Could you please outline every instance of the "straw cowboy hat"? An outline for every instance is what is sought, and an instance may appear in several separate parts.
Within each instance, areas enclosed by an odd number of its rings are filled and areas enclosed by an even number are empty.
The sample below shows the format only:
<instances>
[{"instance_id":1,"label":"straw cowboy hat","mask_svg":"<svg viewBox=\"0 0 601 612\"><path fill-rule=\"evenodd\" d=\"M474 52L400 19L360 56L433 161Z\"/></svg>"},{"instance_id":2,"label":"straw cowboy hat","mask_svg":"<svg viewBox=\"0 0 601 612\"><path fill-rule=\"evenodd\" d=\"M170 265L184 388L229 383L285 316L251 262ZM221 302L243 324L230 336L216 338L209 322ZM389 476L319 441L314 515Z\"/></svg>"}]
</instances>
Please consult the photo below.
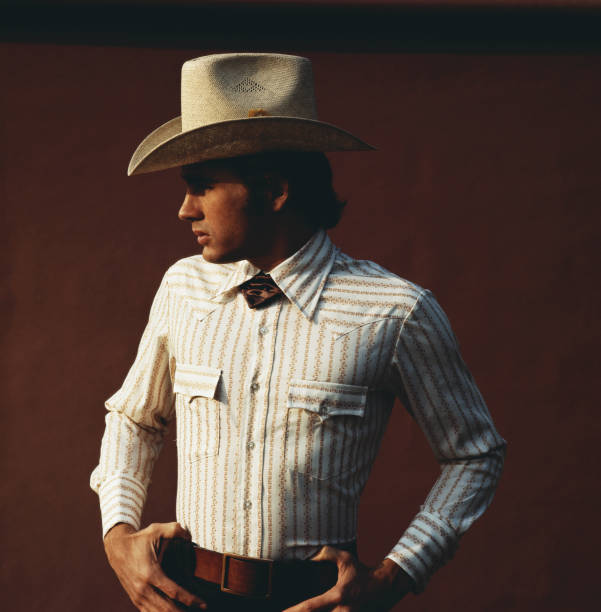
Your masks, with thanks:
<instances>
[{"instance_id":1,"label":"straw cowboy hat","mask_svg":"<svg viewBox=\"0 0 601 612\"><path fill-rule=\"evenodd\" d=\"M335 151L370 150L374 148L355 136L333 125L319 121L316 112L311 63L307 58L292 55L260 53L209 54L183 63L181 86L181 116L171 120L151 132L139 145L133 155L128 168L128 175L141 174L207 160L232 157L267 151L287 150L300 151Z\"/></svg>"}]
</instances>

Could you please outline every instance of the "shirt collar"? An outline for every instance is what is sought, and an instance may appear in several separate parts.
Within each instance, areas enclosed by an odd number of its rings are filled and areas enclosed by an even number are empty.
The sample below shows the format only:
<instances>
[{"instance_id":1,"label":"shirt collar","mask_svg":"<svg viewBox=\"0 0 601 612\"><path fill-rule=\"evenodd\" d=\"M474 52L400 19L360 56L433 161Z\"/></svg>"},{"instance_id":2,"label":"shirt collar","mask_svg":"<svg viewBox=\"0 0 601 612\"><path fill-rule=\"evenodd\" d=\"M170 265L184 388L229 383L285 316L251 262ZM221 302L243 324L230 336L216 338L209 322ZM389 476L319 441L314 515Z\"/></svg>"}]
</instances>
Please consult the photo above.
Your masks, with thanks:
<instances>
[{"instance_id":1,"label":"shirt collar","mask_svg":"<svg viewBox=\"0 0 601 612\"><path fill-rule=\"evenodd\" d=\"M319 230L297 251L270 271L270 275L289 300L299 308L305 317L312 318L338 251L323 228ZM234 265L232 272L224 281L217 290L212 299L218 302L228 301L234 297L238 286L259 272L258 268L245 259Z\"/></svg>"}]
</instances>

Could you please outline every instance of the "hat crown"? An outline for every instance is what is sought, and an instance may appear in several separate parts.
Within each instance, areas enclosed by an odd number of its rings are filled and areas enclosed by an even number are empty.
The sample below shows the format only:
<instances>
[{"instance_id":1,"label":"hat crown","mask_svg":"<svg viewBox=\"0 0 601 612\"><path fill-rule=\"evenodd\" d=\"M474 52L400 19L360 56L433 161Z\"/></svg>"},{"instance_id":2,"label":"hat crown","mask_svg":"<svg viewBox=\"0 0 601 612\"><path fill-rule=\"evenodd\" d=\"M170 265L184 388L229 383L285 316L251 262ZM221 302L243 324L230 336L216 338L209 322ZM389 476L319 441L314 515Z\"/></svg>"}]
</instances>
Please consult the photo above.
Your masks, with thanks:
<instances>
[{"instance_id":1,"label":"hat crown","mask_svg":"<svg viewBox=\"0 0 601 612\"><path fill-rule=\"evenodd\" d=\"M209 55L186 61L182 68L181 91L181 115L156 128L139 144L130 161L128 175L137 174L216 159L222 159L271 151L341 151L368 150L373 148L352 134L333 125L317 120L311 62L307 58L284 54L258 53L230 53Z\"/></svg>"},{"instance_id":2,"label":"hat crown","mask_svg":"<svg viewBox=\"0 0 601 612\"><path fill-rule=\"evenodd\" d=\"M181 92L182 130L186 131L219 122L249 118L254 114L309 119L317 120L311 62L306 58L292 55L259 53L234 53L209 55L186 61L182 68Z\"/></svg>"}]
</instances>

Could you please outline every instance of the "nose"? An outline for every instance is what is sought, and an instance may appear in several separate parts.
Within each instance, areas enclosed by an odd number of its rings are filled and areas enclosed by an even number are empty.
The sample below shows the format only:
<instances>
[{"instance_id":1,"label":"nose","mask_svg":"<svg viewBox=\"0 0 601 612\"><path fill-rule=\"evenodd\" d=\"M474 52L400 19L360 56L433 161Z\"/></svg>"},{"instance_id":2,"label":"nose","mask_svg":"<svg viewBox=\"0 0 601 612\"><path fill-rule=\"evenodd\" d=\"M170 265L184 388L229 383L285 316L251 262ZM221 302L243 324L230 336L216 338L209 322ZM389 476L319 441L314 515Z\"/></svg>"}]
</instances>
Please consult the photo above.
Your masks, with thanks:
<instances>
[{"instance_id":1,"label":"nose","mask_svg":"<svg viewBox=\"0 0 601 612\"><path fill-rule=\"evenodd\" d=\"M187 191L182 204L178 213L178 218L183 221L192 221L202 219L204 215L202 213L200 205L200 198L191 194Z\"/></svg>"}]
</instances>

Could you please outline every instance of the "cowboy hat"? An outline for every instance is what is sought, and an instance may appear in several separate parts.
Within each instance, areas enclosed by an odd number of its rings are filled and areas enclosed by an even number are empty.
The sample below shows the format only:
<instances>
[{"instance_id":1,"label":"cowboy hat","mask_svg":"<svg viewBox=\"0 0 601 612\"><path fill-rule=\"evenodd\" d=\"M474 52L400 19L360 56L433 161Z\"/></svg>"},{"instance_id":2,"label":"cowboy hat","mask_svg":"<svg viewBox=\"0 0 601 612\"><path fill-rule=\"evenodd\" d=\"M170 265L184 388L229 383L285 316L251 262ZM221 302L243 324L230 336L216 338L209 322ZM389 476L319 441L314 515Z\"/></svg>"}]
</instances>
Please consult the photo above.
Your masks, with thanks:
<instances>
[{"instance_id":1,"label":"cowboy hat","mask_svg":"<svg viewBox=\"0 0 601 612\"><path fill-rule=\"evenodd\" d=\"M259 53L211 54L187 61L182 66L181 93L181 116L171 120L151 132L137 147L129 163L128 175L141 174L202 161L239 156L268 151L288 150L297 151L335 151L370 150L374 148L348 132L317 119L311 63L307 58L292 55Z\"/></svg>"}]
</instances>

